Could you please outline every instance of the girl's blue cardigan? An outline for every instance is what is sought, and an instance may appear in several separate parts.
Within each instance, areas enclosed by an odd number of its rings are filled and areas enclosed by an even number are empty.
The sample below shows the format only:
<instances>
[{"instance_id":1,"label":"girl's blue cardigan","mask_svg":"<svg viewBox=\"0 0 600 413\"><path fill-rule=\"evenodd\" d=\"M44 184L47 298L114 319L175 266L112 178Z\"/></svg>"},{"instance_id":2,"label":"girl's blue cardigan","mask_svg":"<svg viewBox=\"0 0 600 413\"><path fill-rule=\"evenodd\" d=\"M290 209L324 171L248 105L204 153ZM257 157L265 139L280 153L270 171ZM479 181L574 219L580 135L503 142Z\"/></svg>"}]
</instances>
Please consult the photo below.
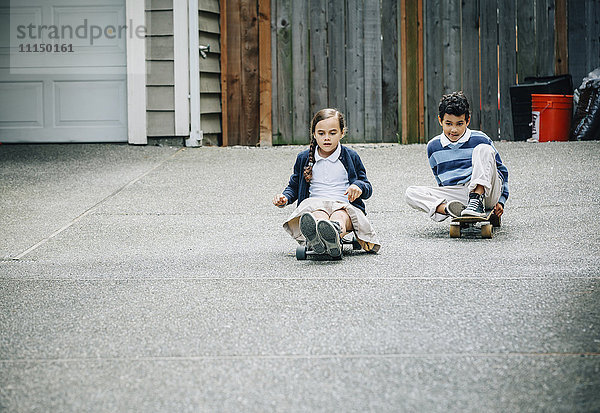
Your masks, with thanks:
<instances>
[{"instance_id":1,"label":"girl's blue cardigan","mask_svg":"<svg viewBox=\"0 0 600 413\"><path fill-rule=\"evenodd\" d=\"M357 185L362 191L362 195L350 204L358 208L366 214L364 199L368 199L372 194L372 186L367 177L365 168L358 154L353 150L342 145L340 156L340 160L344 166L348 174L349 184ZM290 178L289 183L282 194L288 199L288 205L297 200L299 205L305 199L309 197L309 183L305 180L303 175L304 167L308 165L309 150L305 150L298 154L294 167L293 173Z\"/></svg>"}]
</instances>

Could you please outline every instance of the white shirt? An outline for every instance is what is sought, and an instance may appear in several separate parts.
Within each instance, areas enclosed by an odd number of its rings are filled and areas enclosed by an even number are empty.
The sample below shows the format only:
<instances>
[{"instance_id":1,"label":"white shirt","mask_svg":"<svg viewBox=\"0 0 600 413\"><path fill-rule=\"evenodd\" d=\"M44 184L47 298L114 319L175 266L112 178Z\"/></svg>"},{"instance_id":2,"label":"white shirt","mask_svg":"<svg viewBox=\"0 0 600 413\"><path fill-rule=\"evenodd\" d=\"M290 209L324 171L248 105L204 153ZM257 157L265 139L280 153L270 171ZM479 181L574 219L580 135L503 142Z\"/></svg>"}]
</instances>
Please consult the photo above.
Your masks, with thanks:
<instances>
[{"instance_id":1,"label":"white shirt","mask_svg":"<svg viewBox=\"0 0 600 413\"><path fill-rule=\"evenodd\" d=\"M461 144L468 141L470 139L471 135L471 130L467 128L465 132L461 138L455 142L450 141L450 140L443 132L439 135L440 137L440 142L443 147L445 147L452 144L453 145Z\"/></svg>"},{"instance_id":2,"label":"white shirt","mask_svg":"<svg viewBox=\"0 0 600 413\"><path fill-rule=\"evenodd\" d=\"M309 188L309 197L314 198L323 199L343 202L348 203L347 195L343 195L349 186L348 174L344 166L340 160L341 148L341 144L338 144L336 150L326 158L321 157L318 152L318 147L315 151L315 161L312 171L312 179Z\"/></svg>"}]
</instances>

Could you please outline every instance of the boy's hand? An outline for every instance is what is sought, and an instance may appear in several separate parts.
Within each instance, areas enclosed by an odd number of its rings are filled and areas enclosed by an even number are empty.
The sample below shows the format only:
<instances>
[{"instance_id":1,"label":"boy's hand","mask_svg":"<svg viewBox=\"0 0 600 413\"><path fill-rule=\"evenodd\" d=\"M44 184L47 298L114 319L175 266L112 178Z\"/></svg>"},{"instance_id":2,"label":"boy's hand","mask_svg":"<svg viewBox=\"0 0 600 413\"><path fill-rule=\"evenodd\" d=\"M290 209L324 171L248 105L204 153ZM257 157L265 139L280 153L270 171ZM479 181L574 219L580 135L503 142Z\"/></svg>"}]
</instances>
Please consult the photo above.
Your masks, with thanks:
<instances>
[{"instance_id":1,"label":"boy's hand","mask_svg":"<svg viewBox=\"0 0 600 413\"><path fill-rule=\"evenodd\" d=\"M360 197L362 193L362 191L357 185L353 184L348 187L349 188L345 191L344 195L347 195L348 197L349 202L352 202Z\"/></svg>"},{"instance_id":2,"label":"boy's hand","mask_svg":"<svg viewBox=\"0 0 600 413\"><path fill-rule=\"evenodd\" d=\"M278 194L280 195L275 196L272 202L276 206L282 208L286 206L288 202L288 199L282 194Z\"/></svg>"},{"instance_id":3,"label":"boy's hand","mask_svg":"<svg viewBox=\"0 0 600 413\"><path fill-rule=\"evenodd\" d=\"M503 212L503 208L502 204L498 203L495 205L494 212L497 217L498 217L502 216Z\"/></svg>"}]
</instances>

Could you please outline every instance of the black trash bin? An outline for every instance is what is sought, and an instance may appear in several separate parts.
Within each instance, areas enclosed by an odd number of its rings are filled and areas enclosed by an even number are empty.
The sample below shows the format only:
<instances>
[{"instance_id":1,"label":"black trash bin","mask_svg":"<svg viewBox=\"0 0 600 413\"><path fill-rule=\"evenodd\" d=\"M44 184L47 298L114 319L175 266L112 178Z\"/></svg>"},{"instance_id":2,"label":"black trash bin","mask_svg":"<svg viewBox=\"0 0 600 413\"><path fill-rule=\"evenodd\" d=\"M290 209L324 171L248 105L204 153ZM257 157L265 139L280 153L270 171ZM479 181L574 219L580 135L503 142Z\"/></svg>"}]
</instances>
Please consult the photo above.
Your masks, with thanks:
<instances>
[{"instance_id":1,"label":"black trash bin","mask_svg":"<svg viewBox=\"0 0 600 413\"><path fill-rule=\"evenodd\" d=\"M569 95L573 94L572 76L568 74L567 75L540 77L526 77L522 83L510 87L511 106L513 121L513 132L515 141L523 141L531 138L532 134L531 123L532 119L531 94L556 94Z\"/></svg>"}]
</instances>

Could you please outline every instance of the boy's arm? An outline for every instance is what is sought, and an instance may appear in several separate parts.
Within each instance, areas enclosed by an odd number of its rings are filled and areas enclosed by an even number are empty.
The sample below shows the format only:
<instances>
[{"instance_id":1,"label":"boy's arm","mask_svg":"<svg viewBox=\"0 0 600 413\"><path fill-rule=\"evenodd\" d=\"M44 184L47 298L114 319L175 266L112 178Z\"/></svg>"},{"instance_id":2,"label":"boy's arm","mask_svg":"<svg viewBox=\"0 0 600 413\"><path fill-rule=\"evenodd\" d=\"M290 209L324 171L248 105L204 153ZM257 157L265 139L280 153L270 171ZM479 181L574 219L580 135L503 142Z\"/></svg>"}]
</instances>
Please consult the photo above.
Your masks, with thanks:
<instances>
[{"instance_id":1,"label":"boy's arm","mask_svg":"<svg viewBox=\"0 0 600 413\"><path fill-rule=\"evenodd\" d=\"M509 196L508 171L505 165L503 164L499 154L496 149L496 155L495 157L498 171L501 176L503 181L501 194L498 202L503 206L504 206Z\"/></svg>"},{"instance_id":2,"label":"boy's arm","mask_svg":"<svg viewBox=\"0 0 600 413\"><path fill-rule=\"evenodd\" d=\"M298 155L294 166L293 173L290 178L288 185L282 193L288 200L288 204L291 204L296 201L298 197L299 179L303 179L302 174L302 164L301 157Z\"/></svg>"},{"instance_id":3,"label":"boy's arm","mask_svg":"<svg viewBox=\"0 0 600 413\"><path fill-rule=\"evenodd\" d=\"M357 175L357 179L349 184L353 184L357 186L361 189L362 193L360 198L364 199L368 199L372 194L372 186L368 179L366 174L366 170L358 154L353 160Z\"/></svg>"},{"instance_id":4,"label":"boy's arm","mask_svg":"<svg viewBox=\"0 0 600 413\"><path fill-rule=\"evenodd\" d=\"M432 156L434 152L432 148L432 145L428 145L427 148L427 154L430 167L438 185L439 186L441 186L441 181L437 173L437 163L434 156Z\"/></svg>"}]
</instances>

